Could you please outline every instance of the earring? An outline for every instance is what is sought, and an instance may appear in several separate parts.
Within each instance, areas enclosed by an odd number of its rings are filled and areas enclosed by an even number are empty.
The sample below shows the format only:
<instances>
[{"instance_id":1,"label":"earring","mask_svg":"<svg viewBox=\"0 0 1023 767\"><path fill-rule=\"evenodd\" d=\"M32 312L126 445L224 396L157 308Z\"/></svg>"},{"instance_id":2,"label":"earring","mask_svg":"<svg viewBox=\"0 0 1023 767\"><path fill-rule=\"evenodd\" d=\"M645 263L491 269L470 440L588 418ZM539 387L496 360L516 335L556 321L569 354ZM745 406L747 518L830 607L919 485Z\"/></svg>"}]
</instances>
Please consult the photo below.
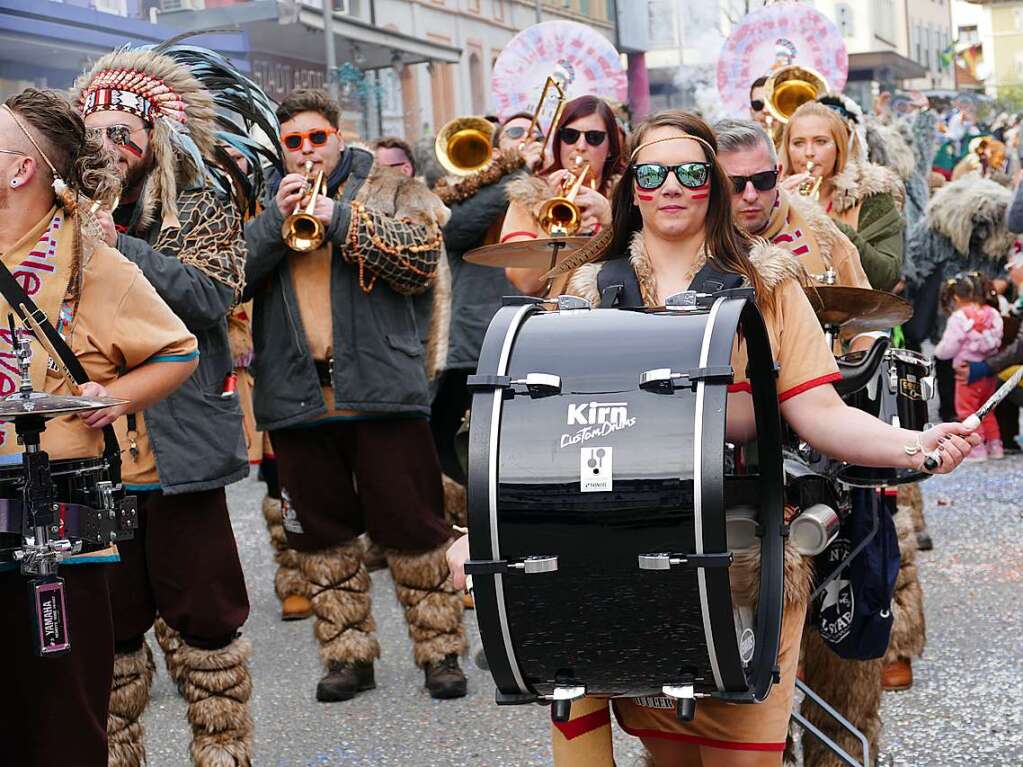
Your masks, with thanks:
<instances>
[{"instance_id":1,"label":"earring","mask_svg":"<svg viewBox=\"0 0 1023 767\"><path fill-rule=\"evenodd\" d=\"M12 188L16 188L19 184L19 180L17 178L10 180L10 185Z\"/></svg>"}]
</instances>

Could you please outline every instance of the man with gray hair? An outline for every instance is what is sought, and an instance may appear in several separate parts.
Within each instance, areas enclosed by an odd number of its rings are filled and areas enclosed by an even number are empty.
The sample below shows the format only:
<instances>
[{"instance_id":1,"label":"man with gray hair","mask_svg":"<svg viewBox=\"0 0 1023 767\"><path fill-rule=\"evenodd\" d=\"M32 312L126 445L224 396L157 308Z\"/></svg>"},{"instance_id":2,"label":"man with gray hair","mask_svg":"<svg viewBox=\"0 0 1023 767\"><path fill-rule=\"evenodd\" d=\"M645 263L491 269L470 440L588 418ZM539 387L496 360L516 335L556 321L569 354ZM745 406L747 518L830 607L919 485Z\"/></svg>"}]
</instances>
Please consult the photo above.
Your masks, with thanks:
<instances>
[{"instance_id":1,"label":"man with gray hair","mask_svg":"<svg viewBox=\"0 0 1023 767\"><path fill-rule=\"evenodd\" d=\"M718 158L731 180L733 213L737 222L752 234L765 238L797 255L806 270L816 282L870 288L855 247L820 207L799 193L799 187L806 179L805 174L797 174L779 183L780 167L775 147L768 135L757 122L724 118L713 127L718 141Z\"/></svg>"}]
</instances>

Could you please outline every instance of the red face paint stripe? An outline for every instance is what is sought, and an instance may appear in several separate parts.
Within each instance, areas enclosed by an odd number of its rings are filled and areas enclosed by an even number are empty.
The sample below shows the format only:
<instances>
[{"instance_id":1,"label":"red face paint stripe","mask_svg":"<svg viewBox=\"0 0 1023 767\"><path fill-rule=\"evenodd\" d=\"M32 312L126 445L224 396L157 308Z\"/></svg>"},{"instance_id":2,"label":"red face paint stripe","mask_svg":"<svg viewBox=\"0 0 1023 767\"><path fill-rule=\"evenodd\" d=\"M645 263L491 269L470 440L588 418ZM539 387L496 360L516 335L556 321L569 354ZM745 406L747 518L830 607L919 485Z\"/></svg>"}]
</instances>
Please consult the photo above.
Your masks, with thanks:
<instances>
[{"instance_id":1,"label":"red face paint stripe","mask_svg":"<svg viewBox=\"0 0 1023 767\"><path fill-rule=\"evenodd\" d=\"M637 196L640 200L645 201L652 201L655 197L652 195L637 194Z\"/></svg>"},{"instance_id":2,"label":"red face paint stripe","mask_svg":"<svg viewBox=\"0 0 1023 767\"><path fill-rule=\"evenodd\" d=\"M701 193L698 193L691 196L693 200L698 200L705 199L709 197L709 192L705 192Z\"/></svg>"}]
</instances>

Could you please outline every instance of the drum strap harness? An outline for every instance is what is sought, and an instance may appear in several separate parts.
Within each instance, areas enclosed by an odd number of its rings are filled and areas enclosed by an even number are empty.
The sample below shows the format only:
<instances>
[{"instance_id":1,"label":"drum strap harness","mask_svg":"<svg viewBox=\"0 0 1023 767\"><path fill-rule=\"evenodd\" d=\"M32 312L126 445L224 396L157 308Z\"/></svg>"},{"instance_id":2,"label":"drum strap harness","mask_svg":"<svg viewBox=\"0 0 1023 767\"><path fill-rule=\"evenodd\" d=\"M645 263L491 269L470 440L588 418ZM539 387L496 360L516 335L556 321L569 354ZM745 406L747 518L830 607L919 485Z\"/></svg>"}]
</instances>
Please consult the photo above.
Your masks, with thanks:
<instances>
[{"instance_id":1,"label":"drum strap harness","mask_svg":"<svg viewBox=\"0 0 1023 767\"><path fill-rule=\"evenodd\" d=\"M79 385L89 382L89 377L84 368L63 338L14 278L7 266L0 262L0 292L11 307L23 306L37 322L70 374ZM104 440L104 456L108 463L112 482L118 486L121 481L121 461L119 445L113 427L109 425L103 428Z\"/></svg>"},{"instance_id":2,"label":"drum strap harness","mask_svg":"<svg viewBox=\"0 0 1023 767\"><path fill-rule=\"evenodd\" d=\"M601 299L601 306L605 308L642 308L644 304L638 280L631 263L627 257L618 257L605 262L599 272L597 278L597 286ZM742 275L721 271L708 261L693 278L688 291L696 293L712 293L741 287L745 283Z\"/></svg>"}]
</instances>

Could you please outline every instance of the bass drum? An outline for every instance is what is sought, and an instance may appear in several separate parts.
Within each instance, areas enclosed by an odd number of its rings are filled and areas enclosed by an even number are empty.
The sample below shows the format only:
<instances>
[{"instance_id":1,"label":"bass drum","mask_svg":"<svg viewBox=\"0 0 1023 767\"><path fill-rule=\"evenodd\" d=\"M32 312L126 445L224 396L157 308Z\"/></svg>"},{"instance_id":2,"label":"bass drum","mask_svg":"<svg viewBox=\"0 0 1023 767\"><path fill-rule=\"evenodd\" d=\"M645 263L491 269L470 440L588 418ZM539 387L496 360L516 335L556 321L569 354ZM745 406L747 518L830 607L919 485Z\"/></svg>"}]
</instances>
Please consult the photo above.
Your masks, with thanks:
<instances>
[{"instance_id":1,"label":"bass drum","mask_svg":"<svg viewBox=\"0 0 1023 767\"><path fill-rule=\"evenodd\" d=\"M682 310L575 309L548 312L524 298L499 310L487 331L477 373L469 381L473 394L470 431L468 502L471 558L465 571L472 576L478 625L500 703L561 702L581 695L640 696L663 693L691 706L692 697L711 696L737 702L757 702L769 693L777 660L782 610L783 484L779 411L768 335L749 290L704 297ZM732 347L739 333L747 347L757 449L735 454L725 441ZM752 517L750 541L760 548L761 567L758 614L733 609L727 527L741 530L744 517Z\"/></svg>"}]
</instances>

